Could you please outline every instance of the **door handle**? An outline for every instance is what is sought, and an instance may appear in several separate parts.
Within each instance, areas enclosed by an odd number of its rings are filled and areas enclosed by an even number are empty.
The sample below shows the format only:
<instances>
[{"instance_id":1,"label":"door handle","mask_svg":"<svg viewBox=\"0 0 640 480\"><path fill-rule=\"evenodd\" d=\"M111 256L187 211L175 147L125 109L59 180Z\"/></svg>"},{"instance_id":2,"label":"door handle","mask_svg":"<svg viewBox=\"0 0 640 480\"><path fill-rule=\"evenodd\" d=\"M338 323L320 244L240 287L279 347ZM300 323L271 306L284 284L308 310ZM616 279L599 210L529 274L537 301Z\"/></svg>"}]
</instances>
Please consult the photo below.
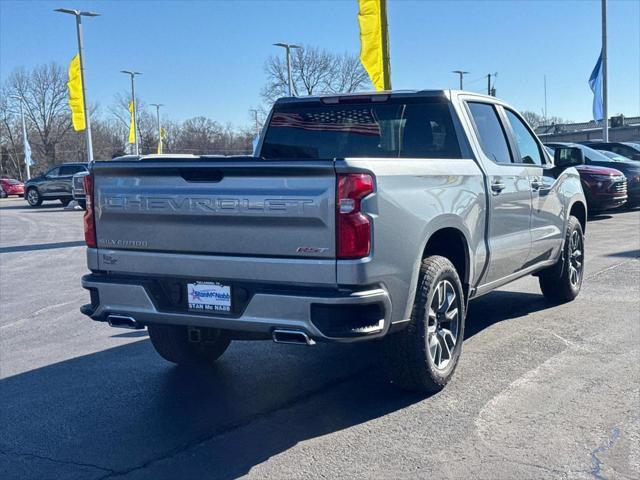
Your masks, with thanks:
<instances>
[{"instance_id":1,"label":"door handle","mask_svg":"<svg viewBox=\"0 0 640 480\"><path fill-rule=\"evenodd\" d=\"M496 181L491 184L491 189L494 193L496 195L502 192L505 188L505 184L501 182Z\"/></svg>"}]
</instances>

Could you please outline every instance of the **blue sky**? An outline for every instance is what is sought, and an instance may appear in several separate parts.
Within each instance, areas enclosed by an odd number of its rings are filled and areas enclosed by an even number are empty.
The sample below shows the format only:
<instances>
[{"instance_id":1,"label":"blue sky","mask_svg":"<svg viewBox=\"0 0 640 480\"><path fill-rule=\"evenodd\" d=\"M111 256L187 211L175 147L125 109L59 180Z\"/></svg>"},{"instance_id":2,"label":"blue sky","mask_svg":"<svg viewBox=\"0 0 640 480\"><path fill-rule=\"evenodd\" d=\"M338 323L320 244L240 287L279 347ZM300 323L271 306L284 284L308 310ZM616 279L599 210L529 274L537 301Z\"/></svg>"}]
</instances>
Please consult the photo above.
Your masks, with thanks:
<instances>
[{"instance_id":1,"label":"blue sky","mask_svg":"<svg viewBox=\"0 0 640 480\"><path fill-rule=\"evenodd\" d=\"M136 85L140 96L147 102L166 104L165 113L176 120L202 115L239 126L250 125L249 109L260 103L259 93L265 82L263 63L268 55L282 52L271 44L280 41L322 46L336 52L359 52L357 0L239 1L81 1L77 0L27 1L0 0L0 78L3 82L16 66L30 67L52 61L66 65L77 50L73 17L51 11L57 7L93 9L103 16L84 20L88 96L91 102L105 107L112 103L115 94L128 88L127 78L118 71L131 68L143 72ZM547 75L548 113L578 121L590 119L592 97L587 82L600 50L600 1L581 0L537 1L389 1L389 15L393 88L400 89L425 88L457 88L457 77L450 71L458 69L469 70L465 89L485 91L487 73L499 72L496 84L498 96L520 109L541 112L544 104L543 77ZM609 34L610 114L640 115L640 2L636 0L609 0Z\"/></svg>"}]
</instances>

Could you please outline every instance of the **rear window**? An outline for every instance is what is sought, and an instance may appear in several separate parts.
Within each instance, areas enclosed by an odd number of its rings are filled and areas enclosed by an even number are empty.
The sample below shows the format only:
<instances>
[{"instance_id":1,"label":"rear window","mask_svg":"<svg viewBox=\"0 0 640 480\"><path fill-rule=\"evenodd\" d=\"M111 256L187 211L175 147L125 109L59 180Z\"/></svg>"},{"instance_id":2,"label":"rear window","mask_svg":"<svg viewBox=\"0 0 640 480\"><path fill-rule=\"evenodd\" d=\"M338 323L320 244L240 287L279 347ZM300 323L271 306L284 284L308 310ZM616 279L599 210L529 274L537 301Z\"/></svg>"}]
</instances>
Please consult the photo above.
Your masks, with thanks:
<instances>
[{"instance_id":1,"label":"rear window","mask_svg":"<svg viewBox=\"0 0 640 480\"><path fill-rule=\"evenodd\" d=\"M262 146L261 157L268 159L280 158L289 159L317 159L359 157L409 158L462 158L448 103L440 101L419 103L396 101L383 103L366 103L358 104L281 106L274 111Z\"/></svg>"}]
</instances>

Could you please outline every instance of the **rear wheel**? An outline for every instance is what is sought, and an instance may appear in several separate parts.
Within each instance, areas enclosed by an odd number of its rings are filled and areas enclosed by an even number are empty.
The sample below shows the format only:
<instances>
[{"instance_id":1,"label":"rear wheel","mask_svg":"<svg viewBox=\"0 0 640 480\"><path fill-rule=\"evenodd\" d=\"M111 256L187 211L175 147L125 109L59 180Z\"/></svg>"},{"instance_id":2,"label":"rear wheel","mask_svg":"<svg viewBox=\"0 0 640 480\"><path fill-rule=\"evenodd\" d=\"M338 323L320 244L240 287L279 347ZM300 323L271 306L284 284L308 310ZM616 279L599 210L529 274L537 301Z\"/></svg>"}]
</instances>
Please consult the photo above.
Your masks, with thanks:
<instances>
[{"instance_id":1,"label":"rear wheel","mask_svg":"<svg viewBox=\"0 0 640 480\"><path fill-rule=\"evenodd\" d=\"M36 188L30 188L29 190L28 188L26 195L26 199L28 203L31 207L37 207L41 205L43 200L41 196Z\"/></svg>"},{"instance_id":2,"label":"rear wheel","mask_svg":"<svg viewBox=\"0 0 640 480\"><path fill-rule=\"evenodd\" d=\"M157 353L168 361L181 365L209 364L215 362L226 350L230 344L230 340L226 332L217 329L207 328L191 329L187 327L168 325L148 325L148 330L150 339Z\"/></svg>"},{"instance_id":3,"label":"rear wheel","mask_svg":"<svg viewBox=\"0 0 640 480\"><path fill-rule=\"evenodd\" d=\"M77 200L78 205L80 206L82 210L86 210L86 200Z\"/></svg>"},{"instance_id":4,"label":"rear wheel","mask_svg":"<svg viewBox=\"0 0 640 480\"><path fill-rule=\"evenodd\" d=\"M402 331L385 339L386 363L394 383L408 390L426 392L435 392L441 390L453 376L461 352L464 335L465 317L465 304L462 284L455 268L447 258L439 256L431 256L422 261L412 316L409 326Z\"/></svg>"},{"instance_id":5,"label":"rear wheel","mask_svg":"<svg viewBox=\"0 0 640 480\"><path fill-rule=\"evenodd\" d=\"M577 217L571 216L569 220L562 254L556 265L540 272L539 275L539 282L542 292L546 298L556 303L563 303L571 301L577 296L581 288L583 278L584 266L584 237L582 227Z\"/></svg>"},{"instance_id":6,"label":"rear wheel","mask_svg":"<svg viewBox=\"0 0 640 480\"><path fill-rule=\"evenodd\" d=\"M70 203L72 200L73 199L63 198L65 199L60 199L60 201L63 207L67 207Z\"/></svg>"}]
</instances>

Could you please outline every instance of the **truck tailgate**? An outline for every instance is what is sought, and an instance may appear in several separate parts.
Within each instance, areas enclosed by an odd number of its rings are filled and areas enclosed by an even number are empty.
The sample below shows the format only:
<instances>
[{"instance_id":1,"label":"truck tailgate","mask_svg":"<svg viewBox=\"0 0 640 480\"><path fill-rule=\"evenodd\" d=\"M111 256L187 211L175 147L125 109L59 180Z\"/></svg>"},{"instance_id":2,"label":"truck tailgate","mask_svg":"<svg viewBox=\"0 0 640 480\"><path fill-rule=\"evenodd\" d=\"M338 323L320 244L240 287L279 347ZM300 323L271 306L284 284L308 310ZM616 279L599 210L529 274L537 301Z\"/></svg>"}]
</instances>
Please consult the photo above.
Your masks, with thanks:
<instances>
[{"instance_id":1,"label":"truck tailgate","mask_svg":"<svg viewBox=\"0 0 640 480\"><path fill-rule=\"evenodd\" d=\"M201 158L190 160L147 159L128 161L97 162L93 167L96 228L98 248L117 251L162 252L176 254L246 257L311 258L329 260L335 258L335 174L333 161L267 161L250 158L232 159Z\"/></svg>"}]
</instances>

